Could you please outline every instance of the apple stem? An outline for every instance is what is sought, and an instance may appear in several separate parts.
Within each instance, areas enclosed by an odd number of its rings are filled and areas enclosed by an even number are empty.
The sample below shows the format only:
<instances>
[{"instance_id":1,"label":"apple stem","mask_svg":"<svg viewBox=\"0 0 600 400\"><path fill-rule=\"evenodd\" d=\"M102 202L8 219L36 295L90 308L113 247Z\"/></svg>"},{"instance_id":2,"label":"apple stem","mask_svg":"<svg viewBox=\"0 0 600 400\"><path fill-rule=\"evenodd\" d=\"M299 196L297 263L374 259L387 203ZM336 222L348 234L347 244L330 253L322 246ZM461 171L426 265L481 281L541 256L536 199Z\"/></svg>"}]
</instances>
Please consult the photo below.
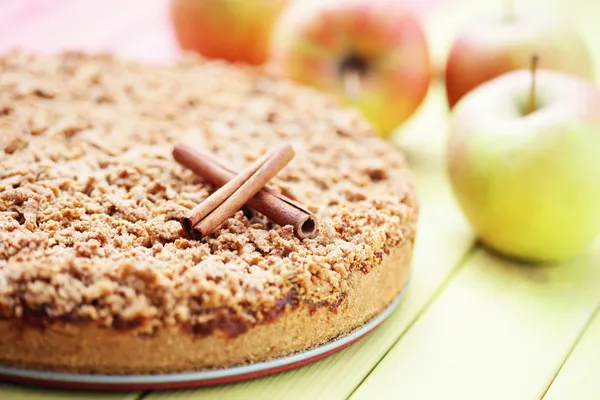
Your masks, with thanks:
<instances>
[{"instance_id":1,"label":"apple stem","mask_svg":"<svg viewBox=\"0 0 600 400\"><path fill-rule=\"evenodd\" d=\"M516 18L515 13L514 0L504 0L504 21L507 22L514 22Z\"/></svg>"},{"instance_id":2,"label":"apple stem","mask_svg":"<svg viewBox=\"0 0 600 400\"><path fill-rule=\"evenodd\" d=\"M353 101L357 99L360 95L362 91L362 80L360 72L354 69L347 69L342 75L343 85L345 94L349 99Z\"/></svg>"},{"instance_id":3,"label":"apple stem","mask_svg":"<svg viewBox=\"0 0 600 400\"><path fill-rule=\"evenodd\" d=\"M529 114L535 111L537 106L536 105L536 99L535 95L536 87L536 73L538 65L539 57L537 54L533 54L531 60L530 68L532 80L531 79L531 84L529 96Z\"/></svg>"}]
</instances>

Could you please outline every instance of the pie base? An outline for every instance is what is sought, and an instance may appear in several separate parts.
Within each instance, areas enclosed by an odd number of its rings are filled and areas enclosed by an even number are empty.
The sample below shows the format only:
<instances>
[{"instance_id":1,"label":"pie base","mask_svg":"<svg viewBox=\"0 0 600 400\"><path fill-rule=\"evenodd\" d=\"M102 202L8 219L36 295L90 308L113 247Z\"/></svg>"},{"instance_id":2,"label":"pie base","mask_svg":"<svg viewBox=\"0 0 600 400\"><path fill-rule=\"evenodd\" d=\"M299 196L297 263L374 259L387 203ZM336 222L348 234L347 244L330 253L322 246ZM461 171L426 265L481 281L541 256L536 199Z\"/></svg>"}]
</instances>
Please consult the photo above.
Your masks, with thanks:
<instances>
[{"instance_id":1,"label":"pie base","mask_svg":"<svg viewBox=\"0 0 600 400\"><path fill-rule=\"evenodd\" d=\"M304 303L294 309L289 309L273 322L255 326L232 339L219 330L208 336L195 335L178 327L161 328L151 336L144 335L134 329L118 330L101 327L93 323L51 321L42 327L28 324L16 319L0 320L0 363L23 368L82 373L125 374L182 372L221 368L269 360L307 350L354 331L386 308L400 292L407 281L412 253L412 243L408 243L383 256L381 263L366 274L356 270L348 279L349 289L346 297L335 311L328 307L319 307L315 310Z\"/></svg>"}]
</instances>

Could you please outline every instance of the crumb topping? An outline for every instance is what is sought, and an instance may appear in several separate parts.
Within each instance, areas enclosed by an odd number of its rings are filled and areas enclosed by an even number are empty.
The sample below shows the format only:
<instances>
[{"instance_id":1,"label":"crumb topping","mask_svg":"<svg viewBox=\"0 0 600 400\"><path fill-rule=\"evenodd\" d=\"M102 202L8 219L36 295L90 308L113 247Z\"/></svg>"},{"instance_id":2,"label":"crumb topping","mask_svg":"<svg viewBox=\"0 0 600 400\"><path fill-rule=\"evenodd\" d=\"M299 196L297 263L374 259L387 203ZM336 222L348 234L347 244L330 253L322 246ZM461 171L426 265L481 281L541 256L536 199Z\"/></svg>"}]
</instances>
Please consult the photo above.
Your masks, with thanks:
<instances>
[{"instance_id":1,"label":"crumb topping","mask_svg":"<svg viewBox=\"0 0 600 400\"><path fill-rule=\"evenodd\" d=\"M345 294L348 276L355 271L369 272L390 248L414 241L417 208L410 176L403 158L390 144L380 140L355 112L339 108L331 98L255 69L195 58L186 59L174 65L146 65L105 56L70 52L55 56L40 56L14 51L0 58L0 317L23 318L29 313L55 318L93 320L110 327L142 326L150 330L163 325L185 324L201 332L217 327L237 331L242 326L266 321L295 302L336 305ZM292 143L297 156L268 186L298 201L319 216L321 233L314 239L297 239L291 226L278 227L259 214L248 217L239 211L224 226L200 242L183 238L178 219L216 189L177 164L171 157L172 146L181 141L211 150L240 170L284 139Z\"/></svg>"}]
</instances>

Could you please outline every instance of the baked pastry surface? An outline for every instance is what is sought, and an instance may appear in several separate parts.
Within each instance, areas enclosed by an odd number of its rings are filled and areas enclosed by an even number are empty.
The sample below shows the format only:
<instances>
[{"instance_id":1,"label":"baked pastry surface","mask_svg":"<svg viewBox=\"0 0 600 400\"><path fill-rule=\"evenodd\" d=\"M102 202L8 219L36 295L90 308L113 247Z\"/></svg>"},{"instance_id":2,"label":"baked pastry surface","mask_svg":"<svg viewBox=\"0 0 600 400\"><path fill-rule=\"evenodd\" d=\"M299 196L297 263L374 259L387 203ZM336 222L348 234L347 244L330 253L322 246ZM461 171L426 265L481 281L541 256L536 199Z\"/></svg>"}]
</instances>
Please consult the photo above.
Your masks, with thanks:
<instances>
[{"instance_id":1,"label":"baked pastry surface","mask_svg":"<svg viewBox=\"0 0 600 400\"><path fill-rule=\"evenodd\" d=\"M169 66L150 66L102 55L68 53L49 57L14 51L0 58L0 364L61 371L119 373L191 371L260 361L308 349L355 330L385 308L397 296L406 281L414 241L418 211L410 174L402 155L388 143L380 140L355 112L339 108L333 99L256 69L192 58ZM282 141L291 141L297 156L268 186L299 202L319 216L320 231L316 239L297 239L291 226L278 227L259 214L246 215L241 211L207 238L197 242L181 236L179 218L216 189L176 163L170 153L175 144L182 141L212 151L240 170Z\"/></svg>"}]
</instances>

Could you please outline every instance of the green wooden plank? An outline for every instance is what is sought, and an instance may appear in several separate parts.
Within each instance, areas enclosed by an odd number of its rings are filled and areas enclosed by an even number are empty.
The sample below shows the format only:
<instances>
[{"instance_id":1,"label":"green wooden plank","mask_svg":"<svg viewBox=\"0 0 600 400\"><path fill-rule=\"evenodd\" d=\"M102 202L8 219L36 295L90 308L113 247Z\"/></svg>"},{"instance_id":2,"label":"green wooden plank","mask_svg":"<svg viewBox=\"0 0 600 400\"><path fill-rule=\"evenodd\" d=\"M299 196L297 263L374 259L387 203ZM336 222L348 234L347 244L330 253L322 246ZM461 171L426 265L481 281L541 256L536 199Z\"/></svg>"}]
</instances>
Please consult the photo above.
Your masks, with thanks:
<instances>
[{"instance_id":1,"label":"green wooden plank","mask_svg":"<svg viewBox=\"0 0 600 400\"><path fill-rule=\"evenodd\" d=\"M536 399L542 396L600 302L600 240L594 250L585 256L566 264L542 267L526 266L499 259L480 249L469 261L432 306L380 363L355 393L351 399L376 398L428 399Z\"/></svg>"}]
</instances>

